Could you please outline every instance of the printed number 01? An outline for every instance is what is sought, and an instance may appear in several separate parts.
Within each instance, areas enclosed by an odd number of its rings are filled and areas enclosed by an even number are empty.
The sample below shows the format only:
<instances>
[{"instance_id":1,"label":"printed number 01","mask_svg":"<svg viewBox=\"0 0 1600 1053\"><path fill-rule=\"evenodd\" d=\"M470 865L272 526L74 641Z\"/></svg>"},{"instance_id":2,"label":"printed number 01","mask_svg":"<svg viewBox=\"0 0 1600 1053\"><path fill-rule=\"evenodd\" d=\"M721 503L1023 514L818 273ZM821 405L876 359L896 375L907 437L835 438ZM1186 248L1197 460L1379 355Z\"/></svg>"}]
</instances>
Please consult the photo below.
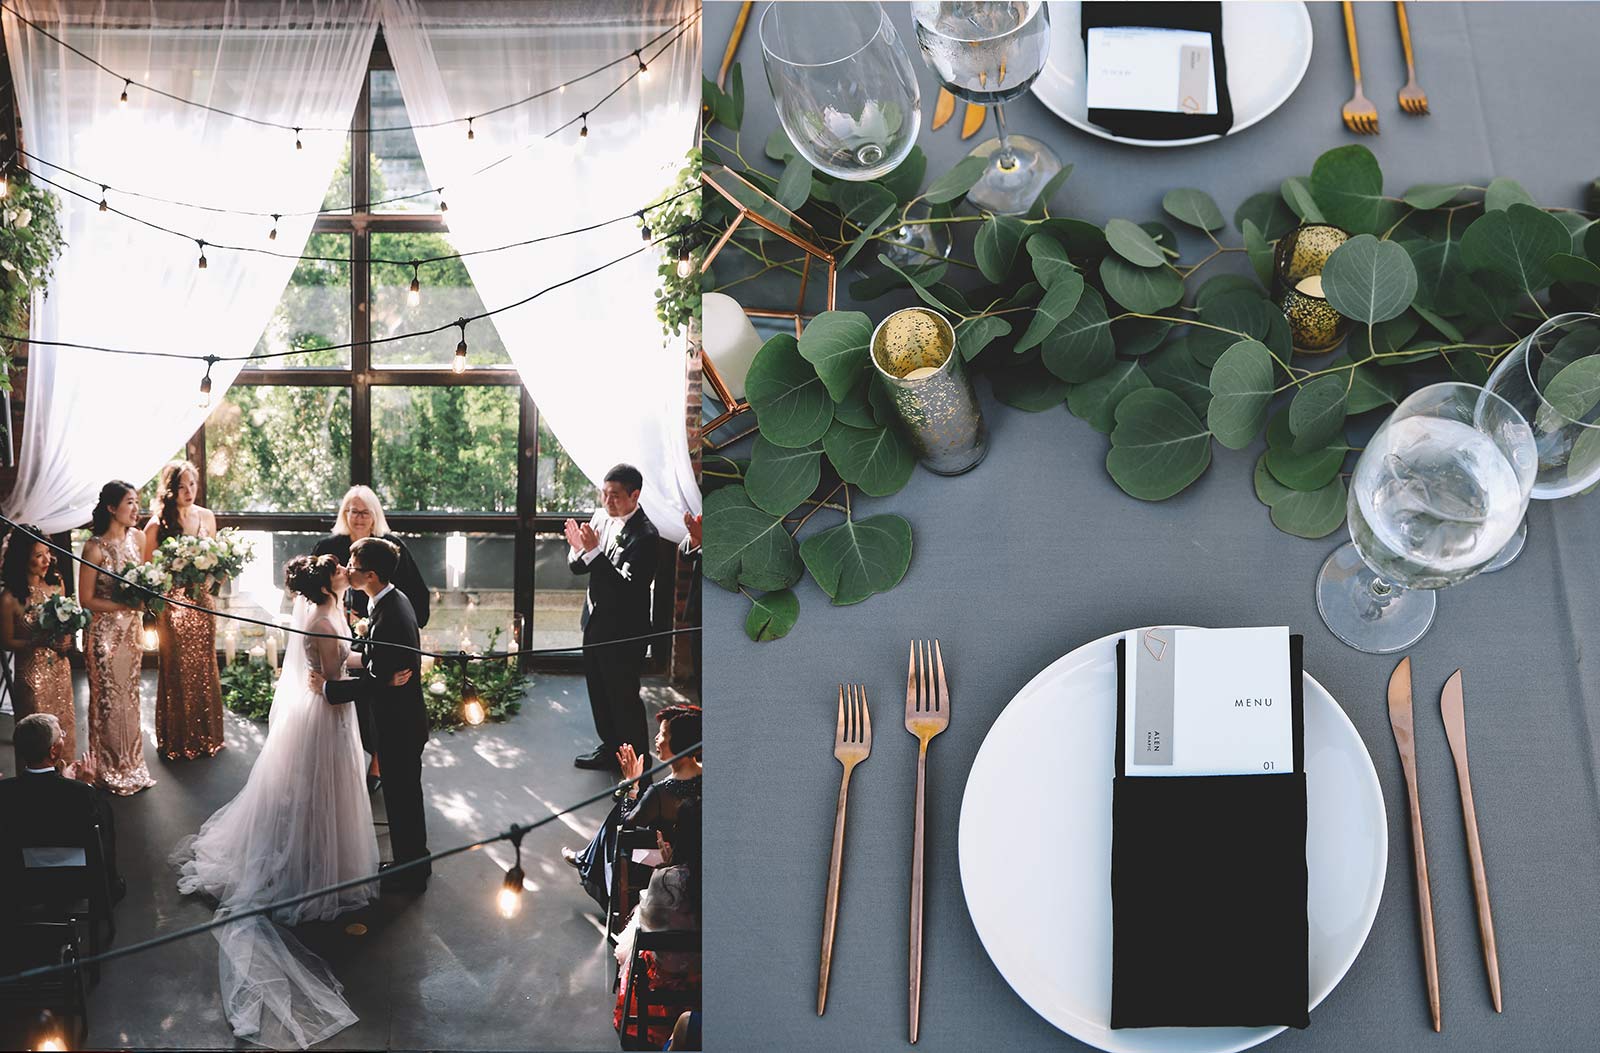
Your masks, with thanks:
<instances>
[{"instance_id":1,"label":"printed number 01","mask_svg":"<svg viewBox=\"0 0 1600 1053\"><path fill-rule=\"evenodd\" d=\"M1273 770L1275 767L1275 762L1270 760L1263 762L1263 770Z\"/></svg>"}]
</instances>

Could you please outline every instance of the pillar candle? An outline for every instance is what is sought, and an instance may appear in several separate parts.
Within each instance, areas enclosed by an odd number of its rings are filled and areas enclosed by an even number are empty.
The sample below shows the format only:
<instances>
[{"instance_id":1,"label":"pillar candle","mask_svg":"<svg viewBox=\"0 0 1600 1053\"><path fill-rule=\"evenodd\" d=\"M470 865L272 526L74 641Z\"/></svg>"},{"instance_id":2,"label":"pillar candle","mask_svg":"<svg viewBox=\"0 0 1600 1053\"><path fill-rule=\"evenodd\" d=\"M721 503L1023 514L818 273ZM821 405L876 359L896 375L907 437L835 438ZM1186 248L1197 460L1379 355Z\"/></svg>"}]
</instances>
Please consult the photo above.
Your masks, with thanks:
<instances>
[{"instance_id":1,"label":"pillar candle","mask_svg":"<svg viewBox=\"0 0 1600 1053\"><path fill-rule=\"evenodd\" d=\"M737 401L745 398L745 382L748 371L762 341L749 318L734 298L720 293L707 293L702 296L703 349Z\"/></svg>"}]
</instances>

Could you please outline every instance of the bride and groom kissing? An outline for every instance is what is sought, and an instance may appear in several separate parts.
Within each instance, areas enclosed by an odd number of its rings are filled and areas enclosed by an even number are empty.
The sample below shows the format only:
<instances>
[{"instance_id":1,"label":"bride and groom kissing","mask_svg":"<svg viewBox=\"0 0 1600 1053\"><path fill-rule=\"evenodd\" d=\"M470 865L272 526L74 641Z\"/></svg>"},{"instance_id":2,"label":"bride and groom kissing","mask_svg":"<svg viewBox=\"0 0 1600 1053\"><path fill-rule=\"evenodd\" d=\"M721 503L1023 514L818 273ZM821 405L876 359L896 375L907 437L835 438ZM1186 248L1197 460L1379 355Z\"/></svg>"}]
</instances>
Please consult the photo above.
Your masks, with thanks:
<instances>
[{"instance_id":1,"label":"bride and groom kissing","mask_svg":"<svg viewBox=\"0 0 1600 1053\"><path fill-rule=\"evenodd\" d=\"M383 791L395 861L381 880L382 892L424 892L429 878L420 758L429 736L420 678L419 631L411 601L391 583L401 556L396 545L374 536L353 543L347 568L331 555L294 557L285 566L285 584L295 596L294 630L272 705L267 738L242 790L174 851L180 893L204 893L217 900L219 918L371 875L381 868L353 702L370 702L383 771ZM333 918L375 900L379 882L367 882L213 929L221 947L219 966L224 1007L235 1034L272 1048L307 1047L356 1022L329 967L280 927ZM342 600L347 588L363 591L369 599L369 632L362 642L353 640Z\"/></svg>"}]
</instances>

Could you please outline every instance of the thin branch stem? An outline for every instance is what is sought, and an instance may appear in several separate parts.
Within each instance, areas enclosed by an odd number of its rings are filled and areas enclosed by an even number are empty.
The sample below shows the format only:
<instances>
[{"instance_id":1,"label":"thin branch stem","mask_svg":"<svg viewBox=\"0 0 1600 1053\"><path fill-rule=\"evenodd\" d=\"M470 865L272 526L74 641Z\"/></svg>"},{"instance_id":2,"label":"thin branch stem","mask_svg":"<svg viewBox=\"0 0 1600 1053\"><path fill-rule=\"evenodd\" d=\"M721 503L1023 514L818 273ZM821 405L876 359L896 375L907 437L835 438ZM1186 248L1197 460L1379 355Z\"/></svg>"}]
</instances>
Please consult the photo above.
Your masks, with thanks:
<instances>
[{"instance_id":1,"label":"thin branch stem","mask_svg":"<svg viewBox=\"0 0 1600 1053\"><path fill-rule=\"evenodd\" d=\"M792 537L796 535L809 519L824 507L837 507L827 504L831 499L842 487L845 491L846 499L848 504L848 487L846 483L841 481L808 512L802 517L791 532ZM848 507L842 510L848 515Z\"/></svg>"}]
</instances>

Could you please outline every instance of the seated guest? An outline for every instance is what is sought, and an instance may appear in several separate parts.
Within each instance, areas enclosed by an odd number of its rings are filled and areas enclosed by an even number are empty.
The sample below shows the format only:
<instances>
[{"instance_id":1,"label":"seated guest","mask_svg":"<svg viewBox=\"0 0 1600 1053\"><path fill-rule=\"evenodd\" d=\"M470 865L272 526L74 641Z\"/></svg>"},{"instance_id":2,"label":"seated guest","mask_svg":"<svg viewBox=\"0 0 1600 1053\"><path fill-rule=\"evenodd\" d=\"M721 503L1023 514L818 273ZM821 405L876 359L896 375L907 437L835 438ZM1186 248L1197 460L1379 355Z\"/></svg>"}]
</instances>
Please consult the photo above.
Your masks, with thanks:
<instances>
[{"instance_id":1,"label":"seated guest","mask_svg":"<svg viewBox=\"0 0 1600 1053\"><path fill-rule=\"evenodd\" d=\"M691 563L693 574L685 605L685 625L690 626L700 626L701 620L702 552L701 552L703 516L698 514L685 513L686 536L679 546L680 556ZM693 634L688 644L691 658L693 683L698 685L701 681L701 634Z\"/></svg>"},{"instance_id":2,"label":"seated guest","mask_svg":"<svg viewBox=\"0 0 1600 1053\"><path fill-rule=\"evenodd\" d=\"M0 902L16 907L16 884L23 868L22 849L43 846L83 847L91 866L98 857L105 870L113 902L121 898L126 888L116 869L113 815L102 795L77 777L90 778L92 773L77 771L68 763L67 746L57 717L43 713L30 715L17 722L13 736L18 772L17 778L0 781L0 886L6 889ZM99 852L93 850L94 825L98 822L100 830Z\"/></svg>"},{"instance_id":3,"label":"seated guest","mask_svg":"<svg viewBox=\"0 0 1600 1053\"><path fill-rule=\"evenodd\" d=\"M626 928L619 936L615 952L620 967L617 1004L614 1010L613 1026L621 1031L629 971L632 965L635 936L640 931L699 931L700 923L701 822L699 801L683 805L670 836L665 830L656 831L665 864L653 874ZM700 954L692 952L646 950L641 956L652 992L698 991L701 983ZM655 1002L649 1006L646 1037L649 1048L660 1048L672 1037L678 1014ZM624 1036L625 1042L639 1038L636 1031Z\"/></svg>"},{"instance_id":4,"label":"seated guest","mask_svg":"<svg viewBox=\"0 0 1600 1053\"><path fill-rule=\"evenodd\" d=\"M581 851L563 847L562 859L578 870L580 882L601 907L609 906L612 868L617 863L617 832L620 827L643 827L670 831L683 804L700 801L702 782L701 750L688 750L701 740L701 711L698 706L684 705L664 707L656 716L659 726L654 745L659 759L671 762L671 775L651 785L641 795L638 782L616 792L617 805L589 845ZM643 772L646 758L635 756L631 745L624 744L616 754L624 779L635 779Z\"/></svg>"}]
</instances>

